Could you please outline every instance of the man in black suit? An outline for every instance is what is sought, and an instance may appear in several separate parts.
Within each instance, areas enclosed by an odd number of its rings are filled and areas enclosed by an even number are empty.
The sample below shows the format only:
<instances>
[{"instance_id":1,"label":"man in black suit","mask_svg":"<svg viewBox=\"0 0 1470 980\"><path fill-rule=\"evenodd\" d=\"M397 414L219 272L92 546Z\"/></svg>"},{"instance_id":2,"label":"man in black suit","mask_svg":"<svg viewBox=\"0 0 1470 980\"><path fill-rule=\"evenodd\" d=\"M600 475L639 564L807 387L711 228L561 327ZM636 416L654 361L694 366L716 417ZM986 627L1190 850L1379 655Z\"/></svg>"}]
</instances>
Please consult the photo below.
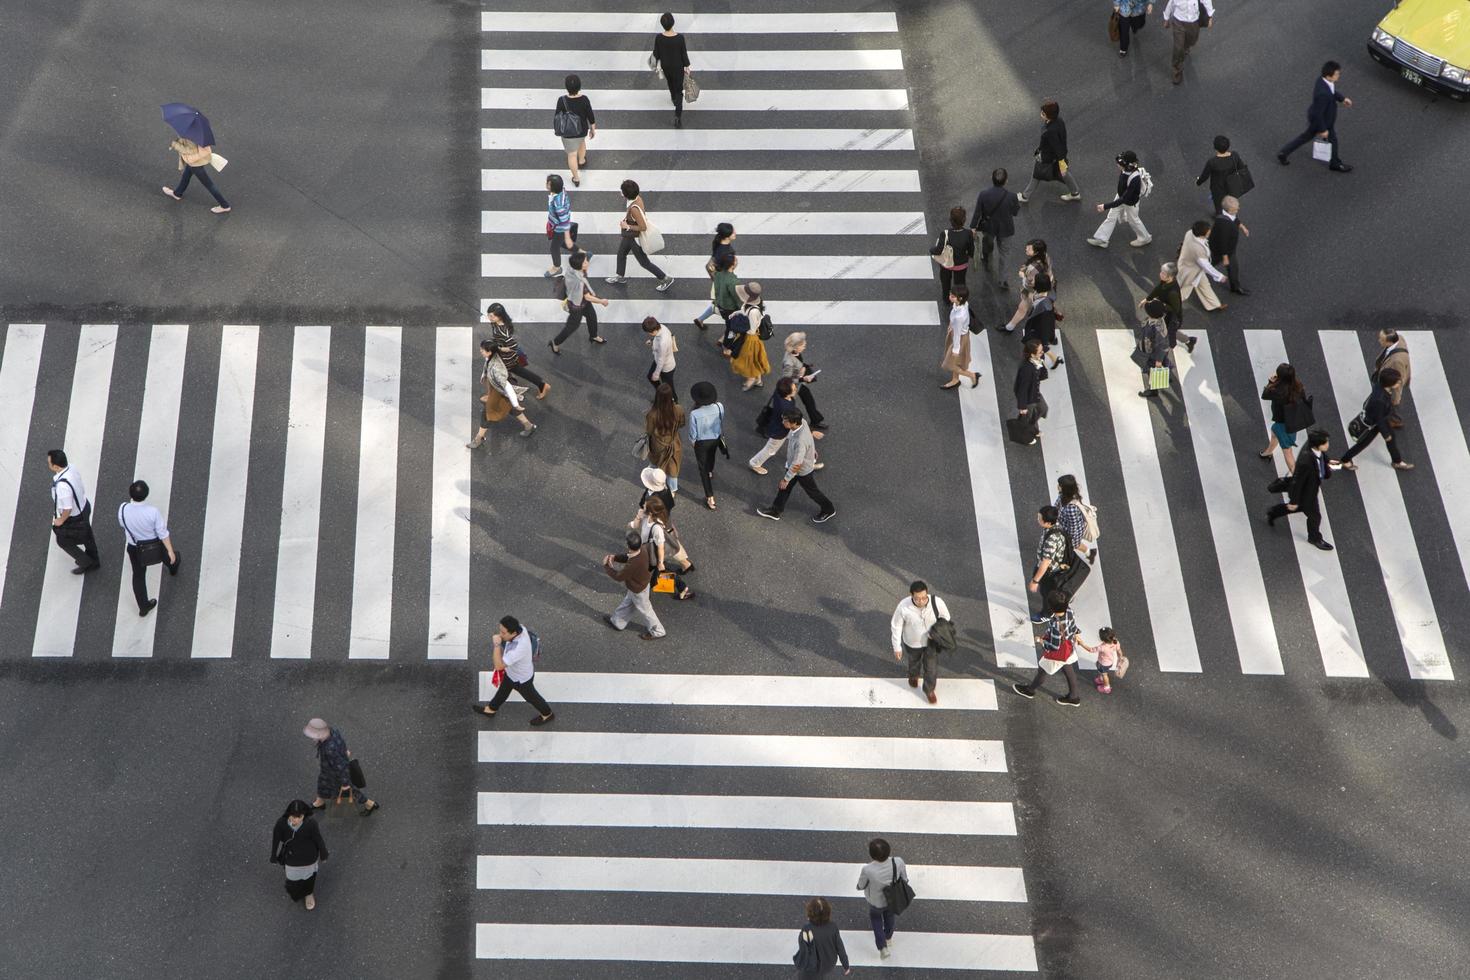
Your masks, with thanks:
<instances>
[{"instance_id":1,"label":"man in black suit","mask_svg":"<svg viewBox=\"0 0 1470 980\"><path fill-rule=\"evenodd\" d=\"M1249 295L1249 291L1240 284L1239 265L1236 254L1241 235L1249 236L1249 230L1238 220L1239 202L1237 198L1227 195L1222 200L1220 212L1215 219L1209 239L1212 263L1228 273L1229 292L1240 295Z\"/></svg>"},{"instance_id":2,"label":"man in black suit","mask_svg":"<svg viewBox=\"0 0 1470 980\"><path fill-rule=\"evenodd\" d=\"M1015 235L1014 217L1019 213L1020 204L1016 195L1005 188L1009 173L1003 168L996 168L992 174L992 187L979 193L972 215L973 223L970 228L981 235L981 261L988 264L994 251L996 259L995 269L995 282L1000 289L1009 290L1008 240Z\"/></svg>"},{"instance_id":3,"label":"man in black suit","mask_svg":"<svg viewBox=\"0 0 1470 980\"><path fill-rule=\"evenodd\" d=\"M1308 114L1308 128L1279 151L1277 155L1278 162L1283 166L1289 164L1288 155L1315 138L1328 140L1332 149L1328 169L1344 173L1350 172L1353 168L1340 160L1338 153L1338 140L1335 128L1338 102L1347 107L1352 107L1352 100L1337 91L1336 86L1340 78L1341 66L1335 61L1328 61L1323 66L1320 77L1315 83L1313 99Z\"/></svg>"},{"instance_id":4,"label":"man in black suit","mask_svg":"<svg viewBox=\"0 0 1470 980\"><path fill-rule=\"evenodd\" d=\"M1290 513L1303 512L1307 517L1308 542L1321 550L1331 551L1334 547L1321 536L1321 512L1319 498L1322 482L1330 478L1331 474L1328 462L1329 435L1325 430L1315 429L1308 432L1308 451L1298 457L1291 473L1286 502L1278 503L1267 510L1267 523L1273 526L1276 520Z\"/></svg>"},{"instance_id":5,"label":"man in black suit","mask_svg":"<svg viewBox=\"0 0 1470 980\"><path fill-rule=\"evenodd\" d=\"M1033 429L1035 436L1026 444L1034 445L1039 437L1039 422L1048 415L1048 406L1041 392L1040 383L1048 377L1048 369L1042 364L1043 346L1040 339L1030 338L1023 343L1023 358L1018 367L1013 388L1016 400L1017 412L1016 426Z\"/></svg>"}]
</instances>

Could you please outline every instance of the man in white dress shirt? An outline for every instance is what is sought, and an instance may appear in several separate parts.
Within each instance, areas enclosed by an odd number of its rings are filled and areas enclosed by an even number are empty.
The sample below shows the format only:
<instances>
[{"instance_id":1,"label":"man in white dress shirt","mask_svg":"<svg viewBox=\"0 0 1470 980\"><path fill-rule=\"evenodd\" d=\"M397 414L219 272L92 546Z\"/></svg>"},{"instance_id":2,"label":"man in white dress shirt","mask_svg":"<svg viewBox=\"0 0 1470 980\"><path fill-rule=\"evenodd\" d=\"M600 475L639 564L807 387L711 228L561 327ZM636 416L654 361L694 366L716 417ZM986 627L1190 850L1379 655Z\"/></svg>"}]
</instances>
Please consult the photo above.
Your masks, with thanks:
<instances>
[{"instance_id":1,"label":"man in white dress shirt","mask_svg":"<svg viewBox=\"0 0 1470 980\"><path fill-rule=\"evenodd\" d=\"M497 632L493 638L492 657L494 669L501 674L496 693L488 704L475 703L471 706L477 713L493 717L514 690L539 712L528 723L535 728L553 722L555 716L550 706L534 687L535 659L539 640L514 617L506 616L500 619Z\"/></svg>"},{"instance_id":2,"label":"man in white dress shirt","mask_svg":"<svg viewBox=\"0 0 1470 980\"><path fill-rule=\"evenodd\" d=\"M939 618L950 619L948 610L937 596L931 597L926 582L919 580L911 583L909 596L899 602L891 620L891 645L895 659L906 662L909 686L918 688L921 669L923 677L923 691L929 703L937 703L937 652L929 640L929 632Z\"/></svg>"},{"instance_id":3,"label":"man in white dress shirt","mask_svg":"<svg viewBox=\"0 0 1470 980\"><path fill-rule=\"evenodd\" d=\"M177 574L180 559L171 542L171 536L163 517L156 507L145 502L149 494L147 482L138 479L129 486L129 501L119 506L118 523L124 529L126 550L132 569L132 585L140 616L147 616L157 605L159 600L149 598L147 591L146 569L151 564L164 564L171 576Z\"/></svg>"},{"instance_id":4,"label":"man in white dress shirt","mask_svg":"<svg viewBox=\"0 0 1470 980\"><path fill-rule=\"evenodd\" d=\"M65 451L58 449L47 451L48 465L52 473L51 492L54 503L52 525L57 545L77 562L73 574L84 574L100 566L100 559L90 520L91 506L82 477L69 465Z\"/></svg>"},{"instance_id":5,"label":"man in white dress shirt","mask_svg":"<svg viewBox=\"0 0 1470 980\"><path fill-rule=\"evenodd\" d=\"M1162 14L1162 25L1167 29L1171 29L1173 36L1172 61L1172 81L1176 86L1182 82L1182 68L1190 50L1197 44L1201 28L1209 28L1214 14L1213 3L1209 0L1168 0Z\"/></svg>"}]
</instances>

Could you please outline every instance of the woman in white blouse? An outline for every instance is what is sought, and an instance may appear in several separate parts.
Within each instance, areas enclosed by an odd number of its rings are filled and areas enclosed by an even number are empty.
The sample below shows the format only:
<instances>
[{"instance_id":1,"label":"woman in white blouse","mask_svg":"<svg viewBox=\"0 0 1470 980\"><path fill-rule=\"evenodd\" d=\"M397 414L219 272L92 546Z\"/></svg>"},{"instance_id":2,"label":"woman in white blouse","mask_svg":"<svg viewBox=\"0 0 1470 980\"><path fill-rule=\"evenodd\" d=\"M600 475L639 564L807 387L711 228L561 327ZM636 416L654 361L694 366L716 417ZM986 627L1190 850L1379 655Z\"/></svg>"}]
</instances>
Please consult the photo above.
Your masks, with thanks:
<instances>
[{"instance_id":1,"label":"woman in white blouse","mask_svg":"<svg viewBox=\"0 0 1470 980\"><path fill-rule=\"evenodd\" d=\"M964 285L954 285L949 297L952 306L949 316L949 323L944 356L941 363L941 369L950 371L950 380L939 387L946 390L959 387L961 377L969 378L972 388L978 385L979 375L969 369L971 355L970 348L970 330L971 324L968 287Z\"/></svg>"}]
</instances>

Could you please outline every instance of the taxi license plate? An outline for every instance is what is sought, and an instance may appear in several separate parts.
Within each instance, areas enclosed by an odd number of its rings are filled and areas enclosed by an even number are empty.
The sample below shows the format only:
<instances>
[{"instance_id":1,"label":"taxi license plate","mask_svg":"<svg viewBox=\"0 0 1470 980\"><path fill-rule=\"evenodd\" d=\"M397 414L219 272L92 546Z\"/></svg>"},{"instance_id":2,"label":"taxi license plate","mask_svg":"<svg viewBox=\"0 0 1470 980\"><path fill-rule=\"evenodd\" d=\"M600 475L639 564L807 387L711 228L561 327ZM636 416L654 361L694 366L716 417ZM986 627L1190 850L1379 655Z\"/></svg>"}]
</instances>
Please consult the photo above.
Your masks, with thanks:
<instances>
[{"instance_id":1,"label":"taxi license plate","mask_svg":"<svg viewBox=\"0 0 1470 980\"><path fill-rule=\"evenodd\" d=\"M1412 83L1418 85L1423 85L1424 80L1422 76L1416 72L1404 68L1401 73L1403 77Z\"/></svg>"}]
</instances>

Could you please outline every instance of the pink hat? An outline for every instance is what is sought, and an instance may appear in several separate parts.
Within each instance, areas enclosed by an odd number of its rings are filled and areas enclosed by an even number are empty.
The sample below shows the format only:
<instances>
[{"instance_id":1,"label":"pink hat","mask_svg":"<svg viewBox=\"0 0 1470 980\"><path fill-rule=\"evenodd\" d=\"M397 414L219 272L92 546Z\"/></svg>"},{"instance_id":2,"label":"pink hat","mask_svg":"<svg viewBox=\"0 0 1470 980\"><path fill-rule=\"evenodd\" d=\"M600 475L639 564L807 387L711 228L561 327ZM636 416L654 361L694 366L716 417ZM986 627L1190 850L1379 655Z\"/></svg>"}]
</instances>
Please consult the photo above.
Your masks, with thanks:
<instances>
[{"instance_id":1,"label":"pink hat","mask_svg":"<svg viewBox=\"0 0 1470 980\"><path fill-rule=\"evenodd\" d=\"M319 718L311 718L303 730L303 734L307 737L319 741L325 740L330 734L330 729L326 722Z\"/></svg>"}]
</instances>

